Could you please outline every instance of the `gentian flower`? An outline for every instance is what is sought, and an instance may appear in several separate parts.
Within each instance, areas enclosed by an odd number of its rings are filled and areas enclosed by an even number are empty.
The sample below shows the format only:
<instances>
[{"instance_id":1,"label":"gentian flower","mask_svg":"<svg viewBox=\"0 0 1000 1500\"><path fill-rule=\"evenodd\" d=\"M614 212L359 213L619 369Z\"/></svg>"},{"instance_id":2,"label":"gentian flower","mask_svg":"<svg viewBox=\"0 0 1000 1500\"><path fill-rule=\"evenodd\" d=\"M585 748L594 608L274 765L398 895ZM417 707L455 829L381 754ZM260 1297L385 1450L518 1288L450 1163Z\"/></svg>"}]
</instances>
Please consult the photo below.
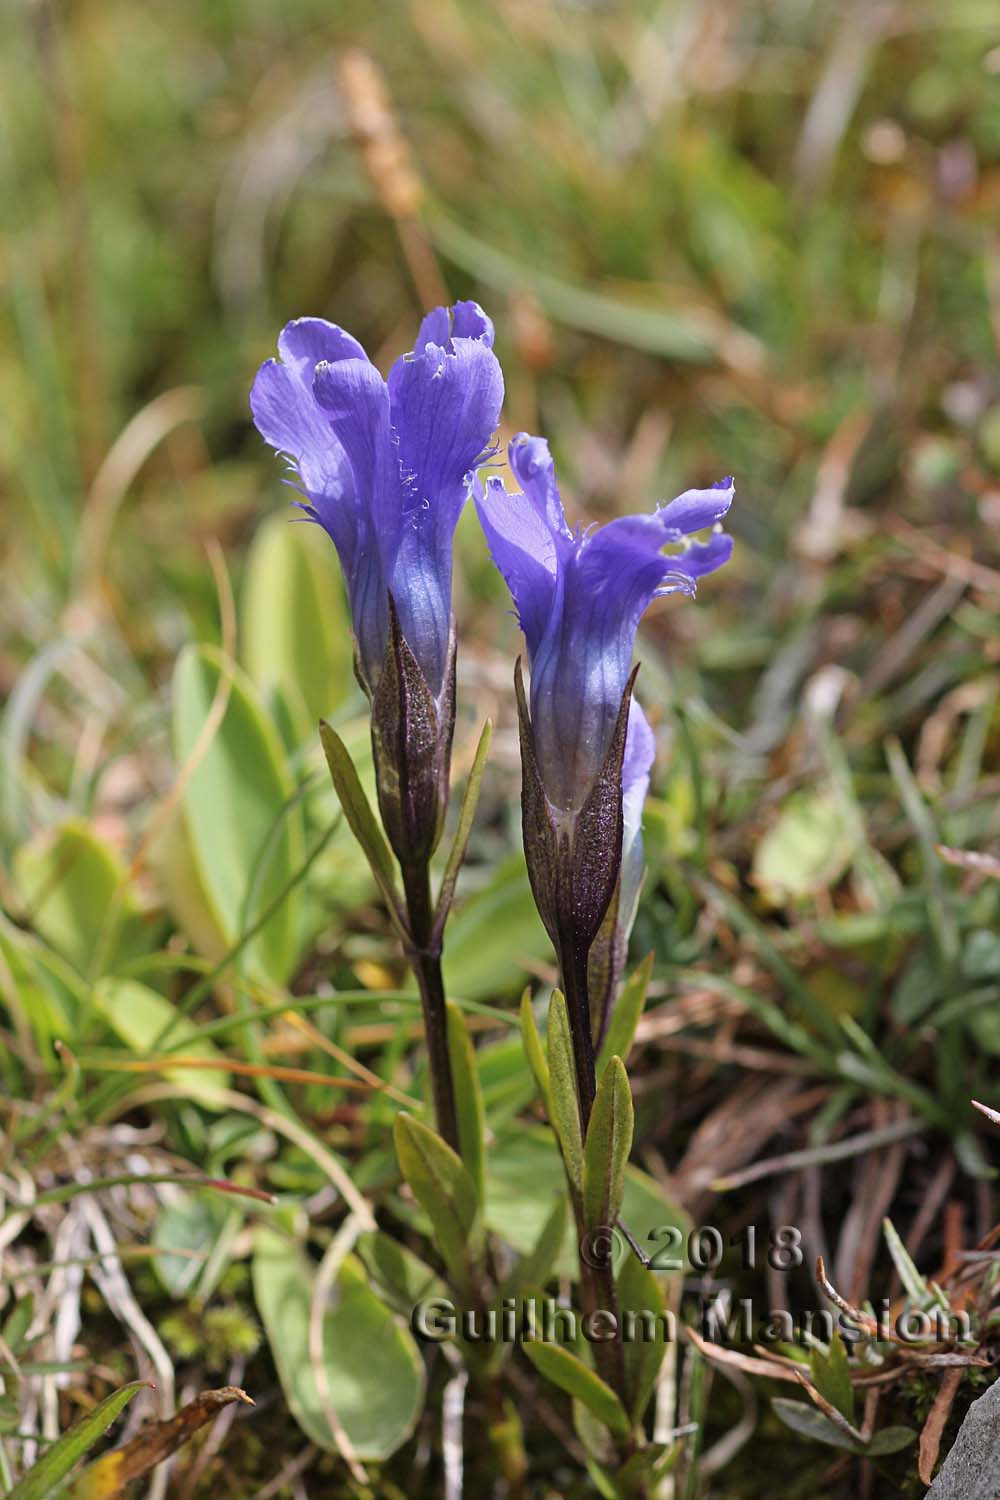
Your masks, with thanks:
<instances>
[{"instance_id":1,"label":"gentian flower","mask_svg":"<svg viewBox=\"0 0 1000 1500\"><path fill-rule=\"evenodd\" d=\"M573 1026L582 1113L590 1113L585 1093L593 1094L593 1044L588 999L587 959L618 887L624 838L623 775L632 686L631 661L639 619L654 598L674 591L694 595L698 578L727 562L733 541L719 528L735 493L731 478L703 490L690 490L651 513L619 518L592 532L571 531L566 522L548 447L543 439L520 433L509 445L509 461L522 491L510 494L498 476L474 487L478 512L494 561L508 584L525 638L531 672L529 708L517 670L523 777L522 810L526 857L535 900L557 952ZM691 540L696 532L712 529L706 542Z\"/></svg>"},{"instance_id":2,"label":"gentian flower","mask_svg":"<svg viewBox=\"0 0 1000 1500\"><path fill-rule=\"evenodd\" d=\"M386 382L350 333L319 318L302 318L286 325L278 341L280 360L268 360L259 370L249 397L254 420L265 440L289 459L303 498L297 505L328 532L339 554L350 602L358 679L371 699L380 808L390 841L403 863L424 860L438 840L445 805L454 717L454 635L451 600L453 534L477 464L489 454L503 396L503 377L493 350L493 324L476 303L437 308L423 319L414 350L396 361Z\"/></svg>"},{"instance_id":3,"label":"gentian flower","mask_svg":"<svg viewBox=\"0 0 1000 1500\"><path fill-rule=\"evenodd\" d=\"M331 536L339 554L347 586L363 684L370 694L378 684L389 634L389 593L393 596L403 636L412 651L434 696L440 693L448 672L451 631L452 536L469 489L470 472L485 455L496 429L503 395L502 372L493 351L493 323L476 303L435 308L422 322L413 352L397 359L386 382L350 333L319 318L301 318L286 325L277 342L281 359L263 363L249 397L254 420L268 444L289 457L305 498L297 504Z\"/></svg>"}]
</instances>

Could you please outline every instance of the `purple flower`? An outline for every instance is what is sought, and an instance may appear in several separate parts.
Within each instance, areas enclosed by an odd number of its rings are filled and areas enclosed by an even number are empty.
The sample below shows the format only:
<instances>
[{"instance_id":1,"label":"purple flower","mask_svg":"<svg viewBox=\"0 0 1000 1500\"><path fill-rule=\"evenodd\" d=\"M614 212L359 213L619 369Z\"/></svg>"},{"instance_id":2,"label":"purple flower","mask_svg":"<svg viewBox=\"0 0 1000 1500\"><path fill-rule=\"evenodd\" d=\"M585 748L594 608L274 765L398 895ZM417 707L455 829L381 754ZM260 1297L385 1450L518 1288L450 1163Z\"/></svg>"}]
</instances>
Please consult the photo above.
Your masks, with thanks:
<instances>
[{"instance_id":1,"label":"purple flower","mask_svg":"<svg viewBox=\"0 0 1000 1500\"><path fill-rule=\"evenodd\" d=\"M531 670L530 709L535 750L546 796L554 809L577 810L591 790L608 753L628 679L637 628L642 614L655 597L677 591L693 596L698 578L727 562L733 541L718 528L733 499L733 481L729 478L706 490L689 490L652 513L621 517L596 530L571 532L566 523L547 442L521 433L509 444L509 459L522 493L509 493L498 476L475 486L477 509L494 561L508 584L524 632ZM706 542L688 540L695 532L715 528Z\"/></svg>"},{"instance_id":2,"label":"purple flower","mask_svg":"<svg viewBox=\"0 0 1000 1500\"><path fill-rule=\"evenodd\" d=\"M338 551L347 584L361 678L369 694L376 692L390 635L390 593L395 604L401 633L435 701L446 691L453 646L451 592L453 532L468 494L472 470L485 457L498 422L503 393L502 371L492 350L494 326L476 303L437 308L423 320L414 351L396 361L386 382L351 335L322 319L302 318L286 325L278 341L280 360L267 360L259 370L249 398L254 421L267 442L288 457L305 498L297 504L328 532Z\"/></svg>"},{"instance_id":3,"label":"purple flower","mask_svg":"<svg viewBox=\"0 0 1000 1500\"><path fill-rule=\"evenodd\" d=\"M718 525L733 500L732 479L706 490L691 490L651 514L622 517L591 533L571 532L565 519L547 443L522 433L509 446L509 460L522 492L509 494L499 477L473 486L479 514L493 557L513 596L526 642L531 671L529 707L518 664L516 674L522 767L522 823L526 861L535 902L556 950L569 1015L582 1126L587 1126L596 1091L594 1033L603 1030L642 879L641 816L652 757L652 736L639 708L631 702L631 661L639 619L654 597L671 592L694 593L697 578L725 563L733 547ZM706 542L690 540L699 530L713 531Z\"/></svg>"}]
</instances>

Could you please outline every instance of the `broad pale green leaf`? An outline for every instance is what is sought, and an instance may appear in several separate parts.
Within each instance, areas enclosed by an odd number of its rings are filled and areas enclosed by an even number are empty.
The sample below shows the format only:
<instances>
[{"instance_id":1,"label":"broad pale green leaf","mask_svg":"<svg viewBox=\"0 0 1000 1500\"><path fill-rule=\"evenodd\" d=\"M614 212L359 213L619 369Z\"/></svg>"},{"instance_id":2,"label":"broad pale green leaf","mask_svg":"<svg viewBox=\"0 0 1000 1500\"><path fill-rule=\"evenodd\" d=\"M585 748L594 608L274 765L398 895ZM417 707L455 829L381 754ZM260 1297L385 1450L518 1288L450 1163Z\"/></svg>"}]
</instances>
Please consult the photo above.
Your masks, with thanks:
<instances>
[{"instance_id":1,"label":"broad pale green leaf","mask_svg":"<svg viewBox=\"0 0 1000 1500\"><path fill-rule=\"evenodd\" d=\"M153 945L156 930L143 917L130 890L121 888L126 868L119 855L82 820L71 820L38 836L15 853L13 866L18 895L36 930L82 974L90 973L95 955L102 960L101 973L110 971L116 964L136 956Z\"/></svg>"},{"instance_id":2,"label":"broad pale green leaf","mask_svg":"<svg viewBox=\"0 0 1000 1500\"><path fill-rule=\"evenodd\" d=\"M485 1114L474 1048L462 1011L450 1001L446 1003L448 1049L454 1086L461 1158L474 1183L478 1202L482 1203L484 1195L484 1150Z\"/></svg>"},{"instance_id":3,"label":"broad pale green leaf","mask_svg":"<svg viewBox=\"0 0 1000 1500\"><path fill-rule=\"evenodd\" d=\"M626 1437L629 1431L628 1417L617 1395L599 1376L572 1353L558 1344L529 1341L523 1344L524 1353L542 1376L584 1404L592 1414L617 1436Z\"/></svg>"},{"instance_id":4,"label":"broad pale green leaf","mask_svg":"<svg viewBox=\"0 0 1000 1500\"><path fill-rule=\"evenodd\" d=\"M551 953L551 946L536 910L520 853L497 864L486 884L460 906L449 923L443 965L447 993L469 999L495 1002L500 995L519 992L524 983L525 959L540 959Z\"/></svg>"},{"instance_id":5,"label":"broad pale green leaf","mask_svg":"<svg viewBox=\"0 0 1000 1500\"><path fill-rule=\"evenodd\" d=\"M624 1188L624 1172L631 1149L634 1124L634 1111L628 1076L620 1058L614 1055L601 1075L586 1137L583 1164L583 1206L585 1223L590 1226L614 1226L619 1216Z\"/></svg>"},{"instance_id":6,"label":"broad pale green leaf","mask_svg":"<svg viewBox=\"0 0 1000 1500\"><path fill-rule=\"evenodd\" d=\"M104 1399L51 1445L29 1471L9 1492L6 1500L50 1500L57 1487L78 1461L101 1437L114 1420L139 1391L149 1386L148 1382L136 1381L119 1388Z\"/></svg>"},{"instance_id":7,"label":"broad pale green leaf","mask_svg":"<svg viewBox=\"0 0 1000 1500\"><path fill-rule=\"evenodd\" d=\"M845 822L842 805L831 788L794 793L783 805L775 822L756 845L753 863L753 879L770 901L777 904L807 897L828 889L845 873L855 852L856 842L854 832Z\"/></svg>"},{"instance_id":8,"label":"broad pale green leaf","mask_svg":"<svg viewBox=\"0 0 1000 1500\"><path fill-rule=\"evenodd\" d=\"M340 569L334 547L320 527L293 523L289 513L277 513L260 525L249 550L241 595L241 636L244 662L251 677L262 690L277 686L289 701L298 696L303 710L302 739L312 734L317 719L336 710L353 687L353 638Z\"/></svg>"},{"instance_id":9,"label":"broad pale green leaf","mask_svg":"<svg viewBox=\"0 0 1000 1500\"><path fill-rule=\"evenodd\" d=\"M566 1178L556 1141L550 1129L517 1123L500 1132L487 1160L486 1225L524 1256L531 1254L552 1212L554 1200L566 1192ZM665 1250L664 1229L675 1229L680 1237L687 1236L692 1224L679 1206L666 1198L658 1184L638 1168L629 1164L626 1170L621 1218L648 1254ZM553 1273L574 1279L579 1273L577 1235L571 1223ZM623 1240L620 1253L626 1254Z\"/></svg>"},{"instance_id":10,"label":"broad pale green leaf","mask_svg":"<svg viewBox=\"0 0 1000 1500\"><path fill-rule=\"evenodd\" d=\"M231 1207L216 1195L205 1193L184 1193L164 1206L158 1214L151 1242L160 1252L153 1261L154 1271L165 1288L175 1297L186 1297L192 1293L205 1267L206 1261L218 1243Z\"/></svg>"},{"instance_id":11,"label":"broad pale green leaf","mask_svg":"<svg viewBox=\"0 0 1000 1500\"><path fill-rule=\"evenodd\" d=\"M286 810L295 788L277 732L261 708L252 683L213 646L201 645L187 647L179 659L174 680L174 746L179 764L183 765L196 747L223 672L230 672L232 680L226 709L218 729L188 782L183 802L192 855L216 919L228 943L233 944L289 882L304 855L301 809ZM290 893L246 949L246 968L257 977L280 983L287 981L299 957L298 892Z\"/></svg>"},{"instance_id":12,"label":"broad pale green leaf","mask_svg":"<svg viewBox=\"0 0 1000 1500\"><path fill-rule=\"evenodd\" d=\"M583 1189L583 1145L573 1050L567 1006L562 992L554 990L550 1000L547 1029L547 1056L550 1085L551 1122L560 1144L571 1191L576 1201L581 1201Z\"/></svg>"},{"instance_id":13,"label":"broad pale green leaf","mask_svg":"<svg viewBox=\"0 0 1000 1500\"><path fill-rule=\"evenodd\" d=\"M448 1290L442 1279L413 1252L390 1235L382 1231L373 1231L360 1235L355 1249L375 1284L394 1308L408 1318L417 1302L430 1298L447 1298Z\"/></svg>"},{"instance_id":14,"label":"broad pale green leaf","mask_svg":"<svg viewBox=\"0 0 1000 1500\"><path fill-rule=\"evenodd\" d=\"M660 1278L644 1266L633 1252L629 1251L625 1256L617 1277L617 1289L620 1312L623 1320L630 1319L635 1334L624 1339L623 1344L630 1414L634 1421L641 1420L650 1399L666 1346L665 1331L665 1302Z\"/></svg>"},{"instance_id":15,"label":"broad pale green leaf","mask_svg":"<svg viewBox=\"0 0 1000 1500\"><path fill-rule=\"evenodd\" d=\"M643 1012L653 965L653 955L649 954L628 978L614 1004L606 1036L598 1057L597 1066L599 1076L615 1054L626 1062L632 1045L637 1025Z\"/></svg>"},{"instance_id":16,"label":"broad pale green leaf","mask_svg":"<svg viewBox=\"0 0 1000 1500\"><path fill-rule=\"evenodd\" d=\"M543 1287L554 1273L555 1266L565 1241L568 1225L568 1206L566 1196L560 1195L557 1199L536 1243L530 1252L520 1260L504 1289L504 1295L515 1295L525 1287Z\"/></svg>"},{"instance_id":17,"label":"broad pale green leaf","mask_svg":"<svg viewBox=\"0 0 1000 1500\"><path fill-rule=\"evenodd\" d=\"M329 1397L337 1419L359 1458L378 1461L389 1456L410 1436L422 1408L425 1382L423 1364L412 1336L369 1288L364 1270L355 1257L348 1257L337 1278L334 1301L323 1317L323 1357ZM252 1265L253 1291L290 1411L309 1439L328 1452L338 1449L315 1378L308 1335L313 1279L311 1267L298 1247L269 1230L258 1230Z\"/></svg>"},{"instance_id":18,"label":"broad pale green leaf","mask_svg":"<svg viewBox=\"0 0 1000 1500\"><path fill-rule=\"evenodd\" d=\"M107 978L95 985L93 995L95 1007L108 1025L125 1044L139 1055L152 1051L157 1037L170 1025L170 1042L172 1049L176 1043L178 1055L219 1062L219 1070L177 1067L164 1070L164 1075L188 1096L209 1107L223 1107L218 1094L229 1085L230 1075L226 1072L224 1057L210 1041L199 1039L197 1026L187 1018L176 1020L176 1009L169 1000L140 982L129 979Z\"/></svg>"},{"instance_id":19,"label":"broad pale green leaf","mask_svg":"<svg viewBox=\"0 0 1000 1500\"><path fill-rule=\"evenodd\" d=\"M399 1113L394 1122L394 1137L401 1173L430 1220L438 1242L438 1247L451 1273L459 1283L467 1282L469 1269L481 1250L482 1228L475 1182L457 1155L436 1133L406 1113Z\"/></svg>"}]
</instances>

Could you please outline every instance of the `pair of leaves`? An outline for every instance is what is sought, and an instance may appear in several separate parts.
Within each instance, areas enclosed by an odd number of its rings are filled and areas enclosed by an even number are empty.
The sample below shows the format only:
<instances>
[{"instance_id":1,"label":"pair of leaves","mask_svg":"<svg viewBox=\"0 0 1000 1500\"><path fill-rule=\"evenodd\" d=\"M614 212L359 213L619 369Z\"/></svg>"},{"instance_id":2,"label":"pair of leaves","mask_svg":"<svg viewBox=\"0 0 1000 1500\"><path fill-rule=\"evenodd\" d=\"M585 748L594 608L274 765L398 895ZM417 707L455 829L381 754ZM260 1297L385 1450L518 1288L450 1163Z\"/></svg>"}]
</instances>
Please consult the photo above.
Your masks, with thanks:
<instances>
[{"instance_id":1,"label":"pair of leaves","mask_svg":"<svg viewBox=\"0 0 1000 1500\"><path fill-rule=\"evenodd\" d=\"M173 820L154 851L159 876L177 920L207 957L218 959L241 938L254 919L291 886L305 854L301 808L295 802L296 788L281 741L249 678L214 645L190 645L180 654L173 683L173 736L177 764L193 766L183 791L181 820ZM291 889L248 944L243 957L248 971L256 978L284 984L298 963L302 941L300 892ZM205 726L222 701L225 709L206 747Z\"/></svg>"},{"instance_id":2,"label":"pair of leaves","mask_svg":"<svg viewBox=\"0 0 1000 1500\"><path fill-rule=\"evenodd\" d=\"M394 1121L394 1139L401 1173L429 1219L441 1254L453 1282L460 1288L468 1287L471 1269L481 1257L483 1245L483 1224L480 1197L475 1180L458 1155L431 1129L408 1114L400 1112Z\"/></svg>"},{"instance_id":3,"label":"pair of leaves","mask_svg":"<svg viewBox=\"0 0 1000 1500\"><path fill-rule=\"evenodd\" d=\"M620 1057L612 1056L601 1074L585 1140L582 1133L570 1023L564 996L554 990L549 1009L547 1043L547 1090L551 1121L559 1141L576 1216L582 1228L614 1227L620 1213L624 1189L624 1174L632 1142L634 1114L627 1074Z\"/></svg>"}]
</instances>

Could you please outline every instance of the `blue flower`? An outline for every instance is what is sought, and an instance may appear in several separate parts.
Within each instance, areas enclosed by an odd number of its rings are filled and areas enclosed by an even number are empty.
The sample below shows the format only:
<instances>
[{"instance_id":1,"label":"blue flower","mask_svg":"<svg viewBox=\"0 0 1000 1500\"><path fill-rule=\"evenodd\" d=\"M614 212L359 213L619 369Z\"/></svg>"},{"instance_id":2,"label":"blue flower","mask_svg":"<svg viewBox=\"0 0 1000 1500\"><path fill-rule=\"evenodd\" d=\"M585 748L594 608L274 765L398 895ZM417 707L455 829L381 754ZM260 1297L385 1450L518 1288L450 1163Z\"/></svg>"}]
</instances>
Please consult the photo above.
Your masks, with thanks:
<instances>
[{"instance_id":1,"label":"blue flower","mask_svg":"<svg viewBox=\"0 0 1000 1500\"><path fill-rule=\"evenodd\" d=\"M255 423L266 441L289 458L304 498L299 504L307 516L324 527L336 546L347 583L361 681L372 696L378 685L390 632L390 593L397 612L400 630L435 701L446 692L453 649L451 586L453 534L476 466L488 454L503 398L503 377L493 350L493 324L476 303L463 301L452 308L437 308L423 320L413 352L397 359L386 382L351 335L322 319L302 318L286 325L277 343L281 359L264 362L254 382L250 402Z\"/></svg>"},{"instance_id":2,"label":"blue flower","mask_svg":"<svg viewBox=\"0 0 1000 1500\"><path fill-rule=\"evenodd\" d=\"M654 598L674 591L694 595L697 578L722 566L732 554L732 539L719 528L733 498L733 480L727 479L708 489L688 491L651 513L618 518L597 530L571 531L566 523L547 442L521 433L509 444L509 460L522 492L509 493L498 476L474 486L478 512L494 561L508 584L526 641L531 672L530 713L534 749L547 800L553 809L572 813L582 806L595 784L609 751L628 682L636 633L641 616ZM712 528L705 542L691 540L694 533Z\"/></svg>"}]
</instances>

